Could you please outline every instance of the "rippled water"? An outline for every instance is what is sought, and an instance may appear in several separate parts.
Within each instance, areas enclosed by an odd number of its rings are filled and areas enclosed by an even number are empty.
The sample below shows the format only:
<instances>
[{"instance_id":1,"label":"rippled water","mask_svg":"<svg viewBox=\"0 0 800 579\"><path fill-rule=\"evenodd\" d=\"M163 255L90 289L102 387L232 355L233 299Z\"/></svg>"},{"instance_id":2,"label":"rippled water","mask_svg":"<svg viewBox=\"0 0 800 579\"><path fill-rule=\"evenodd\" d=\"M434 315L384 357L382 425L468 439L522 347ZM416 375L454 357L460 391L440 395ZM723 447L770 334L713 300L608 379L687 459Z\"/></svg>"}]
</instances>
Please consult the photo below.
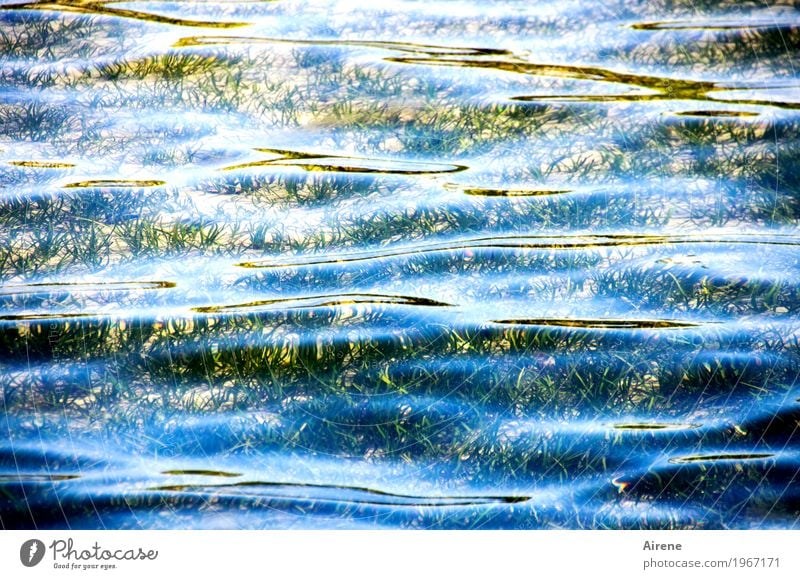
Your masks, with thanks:
<instances>
[{"instance_id":1,"label":"rippled water","mask_svg":"<svg viewBox=\"0 0 800 579\"><path fill-rule=\"evenodd\" d=\"M56 0L0 3L0 277L0 526L7 528L217 528L372 527L463 528L790 528L800 524L800 59L800 12L793 2L680 1L402 1L389 3L297 1L195 2Z\"/></svg>"}]
</instances>

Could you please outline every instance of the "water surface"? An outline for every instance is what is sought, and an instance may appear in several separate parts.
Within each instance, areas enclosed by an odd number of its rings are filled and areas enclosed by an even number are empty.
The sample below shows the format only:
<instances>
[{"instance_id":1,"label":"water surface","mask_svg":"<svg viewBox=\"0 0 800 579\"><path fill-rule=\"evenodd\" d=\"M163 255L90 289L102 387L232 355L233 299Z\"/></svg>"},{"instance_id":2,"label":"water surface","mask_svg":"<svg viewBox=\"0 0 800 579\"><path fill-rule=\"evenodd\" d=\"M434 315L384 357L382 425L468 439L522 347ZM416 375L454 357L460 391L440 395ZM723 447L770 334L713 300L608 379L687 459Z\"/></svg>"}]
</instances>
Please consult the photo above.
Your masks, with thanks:
<instances>
[{"instance_id":1,"label":"water surface","mask_svg":"<svg viewBox=\"0 0 800 579\"><path fill-rule=\"evenodd\" d=\"M199 1L1 0L0 22L0 528L611 528L795 528L800 519L800 15L795 2L683 1L405 1L386 3L275 0Z\"/></svg>"}]
</instances>

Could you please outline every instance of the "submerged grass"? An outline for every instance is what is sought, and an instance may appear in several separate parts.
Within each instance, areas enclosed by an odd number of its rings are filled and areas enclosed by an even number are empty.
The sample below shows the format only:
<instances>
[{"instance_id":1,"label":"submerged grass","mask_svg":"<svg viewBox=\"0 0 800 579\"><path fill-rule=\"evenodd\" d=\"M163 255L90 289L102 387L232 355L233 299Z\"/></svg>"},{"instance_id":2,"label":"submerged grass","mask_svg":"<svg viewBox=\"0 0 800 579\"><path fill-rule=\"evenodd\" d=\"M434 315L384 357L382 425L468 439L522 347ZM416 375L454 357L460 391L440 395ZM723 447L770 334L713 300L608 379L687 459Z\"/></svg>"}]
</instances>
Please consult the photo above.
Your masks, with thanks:
<instances>
[{"instance_id":1,"label":"submerged grass","mask_svg":"<svg viewBox=\"0 0 800 579\"><path fill-rule=\"evenodd\" d=\"M682 2L603 5L552 18L539 13L498 20L479 10L459 18L396 14L381 24L368 9L339 31L314 11L279 35L266 33L292 9L279 3L190 6L181 14L165 5L88 2L28 2L0 8L0 87L0 367L0 394L10 443L0 445L0 468L10 467L16 441L78 439L108 454L139 457L150 466L93 499L100 514L66 497L56 513L52 496L81 481L70 458L51 458L66 474L42 480L40 456L14 478L0 472L0 526L61 526L131 510L141 517L170 508L177 525L202 525L206 500L240 515L284 512L413 527L734 527L797 523L797 498L786 485L796 476L797 384L800 365L797 276L800 127L793 88L798 29L777 6L774 25L737 25L757 3ZM557 53L542 43L591 20L586 39ZM235 477L231 484L211 484L202 477ZM590 36L613 25L614 35L599 39ZM249 21L251 30L219 32ZM28 515L19 496L33 497Z\"/></svg>"}]
</instances>

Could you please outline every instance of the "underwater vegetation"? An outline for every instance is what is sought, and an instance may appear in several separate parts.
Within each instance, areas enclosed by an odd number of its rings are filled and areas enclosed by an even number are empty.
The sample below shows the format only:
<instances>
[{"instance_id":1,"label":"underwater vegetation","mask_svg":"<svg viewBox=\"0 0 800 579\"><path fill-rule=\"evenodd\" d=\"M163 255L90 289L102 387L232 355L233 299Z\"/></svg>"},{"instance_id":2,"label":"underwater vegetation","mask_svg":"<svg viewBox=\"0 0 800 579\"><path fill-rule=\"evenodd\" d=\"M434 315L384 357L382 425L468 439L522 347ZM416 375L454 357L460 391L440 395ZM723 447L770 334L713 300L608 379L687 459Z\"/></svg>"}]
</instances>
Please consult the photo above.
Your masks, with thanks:
<instances>
[{"instance_id":1,"label":"underwater vegetation","mask_svg":"<svg viewBox=\"0 0 800 579\"><path fill-rule=\"evenodd\" d=\"M330 0L0 1L0 529L148 528L705 529L796 528L800 520L800 15L795 1L417 2L365 5Z\"/></svg>"}]
</instances>

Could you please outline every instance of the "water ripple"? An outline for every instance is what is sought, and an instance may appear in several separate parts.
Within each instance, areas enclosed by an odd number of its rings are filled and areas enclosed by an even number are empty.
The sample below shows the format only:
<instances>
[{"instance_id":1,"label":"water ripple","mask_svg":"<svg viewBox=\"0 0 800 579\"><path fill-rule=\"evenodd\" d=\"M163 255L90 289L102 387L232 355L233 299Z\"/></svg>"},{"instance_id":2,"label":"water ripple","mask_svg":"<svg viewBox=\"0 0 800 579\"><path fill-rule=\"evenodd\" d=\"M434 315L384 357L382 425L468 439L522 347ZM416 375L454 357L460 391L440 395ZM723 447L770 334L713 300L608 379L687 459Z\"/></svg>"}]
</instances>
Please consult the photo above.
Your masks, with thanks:
<instances>
[{"instance_id":1,"label":"water ripple","mask_svg":"<svg viewBox=\"0 0 800 579\"><path fill-rule=\"evenodd\" d=\"M199 306L191 309L200 313L249 312L255 310L270 309L281 310L288 309L323 308L347 305L363 304L386 305L404 305L430 307L451 307L453 305L422 297L373 294L364 294L353 293L345 294L314 296L308 296L300 298L286 298L267 300L262 300L240 304L207 306Z\"/></svg>"},{"instance_id":2,"label":"water ripple","mask_svg":"<svg viewBox=\"0 0 800 579\"><path fill-rule=\"evenodd\" d=\"M112 5L126 3L125 0L37 0L35 1L0 5L0 9L9 10L32 10L55 11L83 14L121 17L149 22L192 27L215 28L233 28L243 26L247 23L228 22L200 21L161 15L149 12L116 7Z\"/></svg>"},{"instance_id":3,"label":"water ripple","mask_svg":"<svg viewBox=\"0 0 800 579\"><path fill-rule=\"evenodd\" d=\"M230 166L222 170L230 171L256 167L275 166L289 166L298 167L307 171L325 171L351 173L363 173L409 175L427 175L443 173L451 173L465 171L469 167L462 165L449 165L438 163L429 163L384 159L351 157L300 152L277 149L254 149L258 152L269 154L275 158Z\"/></svg>"},{"instance_id":4,"label":"water ripple","mask_svg":"<svg viewBox=\"0 0 800 579\"><path fill-rule=\"evenodd\" d=\"M238 263L239 267L258 268L298 267L332 264L331 265L434 253L470 251L484 249L530 249L563 250L635 246L701 244L766 245L785 246L800 246L800 239L787 235L752 235L746 236L724 235L716 235L712 237L701 235L627 234L616 234L596 235L586 234L553 236L539 235L510 235L459 240L447 243L419 244L407 249L383 250L316 257L312 256L296 261L272 260L250 261Z\"/></svg>"},{"instance_id":5,"label":"water ripple","mask_svg":"<svg viewBox=\"0 0 800 579\"><path fill-rule=\"evenodd\" d=\"M719 2L697 4L633 1L531 2L375 4L349 2L14 0L0 3L0 527L14 529L180 528L634 528L795 528L798 521L800 457L800 133L797 61L800 30L791 6L749 7Z\"/></svg>"},{"instance_id":6,"label":"water ripple","mask_svg":"<svg viewBox=\"0 0 800 579\"><path fill-rule=\"evenodd\" d=\"M152 488L157 491L258 497L264 499L300 499L304 501L330 501L370 505L385 505L393 508L402 507L436 507L465 506L497 503L510 504L528 501L531 497L521 496L444 496L440 497L407 495L398 494L367 488L332 485L304 484L276 482L253 481L222 485L166 485Z\"/></svg>"}]
</instances>

